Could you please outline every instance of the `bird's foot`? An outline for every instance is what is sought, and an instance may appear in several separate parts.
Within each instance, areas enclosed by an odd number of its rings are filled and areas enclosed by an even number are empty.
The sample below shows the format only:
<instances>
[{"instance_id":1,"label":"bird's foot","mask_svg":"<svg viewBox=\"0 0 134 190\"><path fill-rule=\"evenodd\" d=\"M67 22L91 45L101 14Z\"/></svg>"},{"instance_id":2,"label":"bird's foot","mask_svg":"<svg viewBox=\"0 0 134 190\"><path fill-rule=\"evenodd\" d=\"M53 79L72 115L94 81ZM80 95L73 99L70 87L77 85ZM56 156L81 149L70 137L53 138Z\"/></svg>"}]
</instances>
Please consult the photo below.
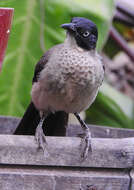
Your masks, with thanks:
<instances>
[{"instance_id":1,"label":"bird's foot","mask_svg":"<svg viewBox=\"0 0 134 190\"><path fill-rule=\"evenodd\" d=\"M89 129L85 122L83 121L78 113L74 113L74 114L80 123L82 128L83 128L84 132L82 141L81 146L82 144L82 149L84 149L84 151L83 151L81 156L83 161L84 160L86 159L88 155L89 149L92 150L91 147L91 134Z\"/></svg>"},{"instance_id":2,"label":"bird's foot","mask_svg":"<svg viewBox=\"0 0 134 190\"><path fill-rule=\"evenodd\" d=\"M92 151L91 140L91 134L88 128L87 128L84 133L85 134L80 135L83 136L82 139L82 144L81 142L82 149L85 149L83 150L82 151L81 158L84 160L87 158L89 150Z\"/></svg>"},{"instance_id":3,"label":"bird's foot","mask_svg":"<svg viewBox=\"0 0 134 190\"><path fill-rule=\"evenodd\" d=\"M47 144L46 138L43 131L42 126L44 120L42 119L38 125L36 129L35 135L35 139L38 145L38 149L39 148L43 149L44 154L46 157L46 150L47 152L46 148Z\"/></svg>"}]
</instances>

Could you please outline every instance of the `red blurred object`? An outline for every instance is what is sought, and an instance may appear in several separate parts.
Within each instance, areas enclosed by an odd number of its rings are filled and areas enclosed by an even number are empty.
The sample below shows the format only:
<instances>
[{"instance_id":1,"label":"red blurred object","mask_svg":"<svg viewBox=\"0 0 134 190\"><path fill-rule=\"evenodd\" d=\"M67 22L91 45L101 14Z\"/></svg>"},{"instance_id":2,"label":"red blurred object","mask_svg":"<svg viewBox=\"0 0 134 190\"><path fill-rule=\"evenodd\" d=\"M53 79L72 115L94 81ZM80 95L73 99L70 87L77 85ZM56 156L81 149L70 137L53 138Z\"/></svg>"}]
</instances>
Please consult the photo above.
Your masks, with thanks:
<instances>
[{"instance_id":1,"label":"red blurred object","mask_svg":"<svg viewBox=\"0 0 134 190\"><path fill-rule=\"evenodd\" d=\"M0 8L0 72L1 70L2 64L5 53L5 52L7 45L8 40L10 32L12 21L14 9L12 8Z\"/></svg>"}]
</instances>

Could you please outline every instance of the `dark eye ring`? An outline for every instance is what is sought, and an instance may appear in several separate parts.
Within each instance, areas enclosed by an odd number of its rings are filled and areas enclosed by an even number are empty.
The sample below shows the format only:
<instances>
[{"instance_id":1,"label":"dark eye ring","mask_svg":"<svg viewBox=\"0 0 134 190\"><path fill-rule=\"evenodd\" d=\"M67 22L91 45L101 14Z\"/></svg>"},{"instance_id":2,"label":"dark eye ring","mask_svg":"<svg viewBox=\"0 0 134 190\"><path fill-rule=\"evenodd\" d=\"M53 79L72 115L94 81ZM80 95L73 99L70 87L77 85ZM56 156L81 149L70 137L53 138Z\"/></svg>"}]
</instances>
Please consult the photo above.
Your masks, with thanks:
<instances>
[{"instance_id":1,"label":"dark eye ring","mask_svg":"<svg viewBox=\"0 0 134 190\"><path fill-rule=\"evenodd\" d=\"M84 36L82 37L87 37L91 34L90 33L89 31L85 31L82 35Z\"/></svg>"}]
</instances>

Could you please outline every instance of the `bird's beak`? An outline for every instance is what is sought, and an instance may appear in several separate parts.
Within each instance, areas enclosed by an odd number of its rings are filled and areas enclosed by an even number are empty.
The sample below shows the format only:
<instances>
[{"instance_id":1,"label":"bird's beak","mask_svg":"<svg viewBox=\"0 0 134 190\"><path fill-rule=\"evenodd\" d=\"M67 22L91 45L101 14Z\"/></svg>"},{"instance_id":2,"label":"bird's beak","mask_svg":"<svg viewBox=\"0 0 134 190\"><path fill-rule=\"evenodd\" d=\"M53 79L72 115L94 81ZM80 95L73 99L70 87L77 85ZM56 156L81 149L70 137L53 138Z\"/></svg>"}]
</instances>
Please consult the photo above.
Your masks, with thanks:
<instances>
[{"instance_id":1,"label":"bird's beak","mask_svg":"<svg viewBox=\"0 0 134 190\"><path fill-rule=\"evenodd\" d=\"M76 31L75 24L73 23L64 23L66 24L62 24L61 27L65 29L73 31L73 32Z\"/></svg>"}]
</instances>

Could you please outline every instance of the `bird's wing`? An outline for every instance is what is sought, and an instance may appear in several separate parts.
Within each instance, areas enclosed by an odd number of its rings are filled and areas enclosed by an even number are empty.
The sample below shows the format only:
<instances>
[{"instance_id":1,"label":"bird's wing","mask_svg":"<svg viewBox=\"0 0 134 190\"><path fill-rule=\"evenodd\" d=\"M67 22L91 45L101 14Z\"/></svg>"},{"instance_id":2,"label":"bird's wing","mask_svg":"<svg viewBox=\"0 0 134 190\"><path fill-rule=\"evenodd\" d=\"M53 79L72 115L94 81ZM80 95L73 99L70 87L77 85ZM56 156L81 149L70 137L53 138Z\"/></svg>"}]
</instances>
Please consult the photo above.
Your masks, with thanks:
<instances>
[{"instance_id":1,"label":"bird's wing","mask_svg":"<svg viewBox=\"0 0 134 190\"><path fill-rule=\"evenodd\" d=\"M32 81L33 83L38 81L38 78L40 73L45 67L45 66L49 60L49 59L55 50L59 48L60 49L63 45L64 44L59 44L54 46L46 52L45 53L40 59L36 65L35 67L34 76Z\"/></svg>"},{"instance_id":2,"label":"bird's wing","mask_svg":"<svg viewBox=\"0 0 134 190\"><path fill-rule=\"evenodd\" d=\"M48 50L41 58L38 63L37 63L35 67L34 76L32 81L33 83L38 81L38 78L40 73L44 68L48 61L51 54L51 50Z\"/></svg>"},{"instance_id":3,"label":"bird's wing","mask_svg":"<svg viewBox=\"0 0 134 190\"><path fill-rule=\"evenodd\" d=\"M40 120L39 112L34 105L32 101L29 105L15 131L14 134L19 135L34 135L35 133L35 131ZM58 111L60 112L51 113L46 119L43 124L44 127L45 125L45 135L52 136L65 136L66 134L66 127L68 120L68 114L62 111ZM58 45L56 46L55 46L44 54L36 65L35 67L34 76L32 81L33 83L38 81L38 78L40 73L47 63L55 47L60 46Z\"/></svg>"}]
</instances>

